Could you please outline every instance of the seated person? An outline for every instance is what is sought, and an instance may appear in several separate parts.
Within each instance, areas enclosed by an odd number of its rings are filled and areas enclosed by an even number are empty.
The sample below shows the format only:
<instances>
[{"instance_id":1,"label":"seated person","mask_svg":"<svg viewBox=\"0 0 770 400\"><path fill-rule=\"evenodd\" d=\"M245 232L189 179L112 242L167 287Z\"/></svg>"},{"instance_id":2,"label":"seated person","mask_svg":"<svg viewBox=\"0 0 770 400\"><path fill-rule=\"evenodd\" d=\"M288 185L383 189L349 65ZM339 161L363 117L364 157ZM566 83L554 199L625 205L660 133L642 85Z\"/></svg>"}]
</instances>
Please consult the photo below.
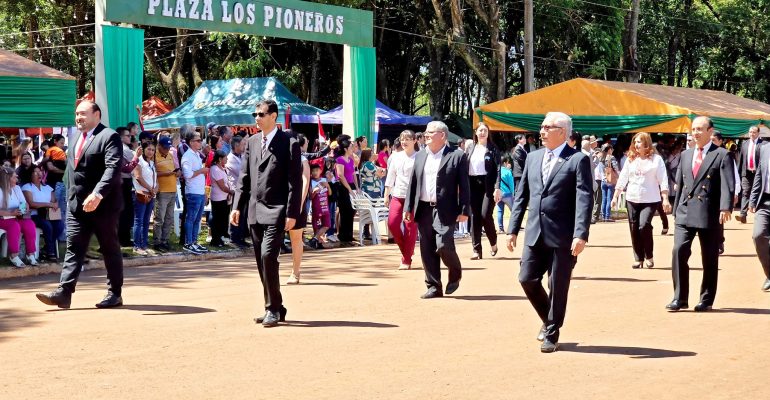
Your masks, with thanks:
<instances>
[{"instance_id":1,"label":"seated person","mask_svg":"<svg viewBox=\"0 0 770 400\"><path fill-rule=\"evenodd\" d=\"M42 183L42 169L38 166L34 166L32 174L32 179L31 183L25 184L22 188L25 198L31 210L31 217L37 227L43 231L43 235L45 242L45 252L40 256L52 260L57 260L56 249L57 244L56 240L64 229L64 225L61 219L61 213L53 189L49 186Z\"/></svg>"}]
</instances>

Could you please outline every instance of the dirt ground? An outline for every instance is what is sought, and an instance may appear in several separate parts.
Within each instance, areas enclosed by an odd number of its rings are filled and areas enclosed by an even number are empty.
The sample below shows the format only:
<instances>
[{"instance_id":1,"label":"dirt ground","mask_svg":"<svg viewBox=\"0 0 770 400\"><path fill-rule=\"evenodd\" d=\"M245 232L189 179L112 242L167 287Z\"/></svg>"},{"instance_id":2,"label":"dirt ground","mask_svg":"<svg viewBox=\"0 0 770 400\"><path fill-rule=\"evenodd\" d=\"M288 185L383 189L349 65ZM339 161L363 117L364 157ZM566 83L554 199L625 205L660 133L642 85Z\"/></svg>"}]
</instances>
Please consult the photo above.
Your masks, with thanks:
<instances>
[{"instance_id":1,"label":"dirt ground","mask_svg":"<svg viewBox=\"0 0 770 400\"><path fill-rule=\"evenodd\" d=\"M660 221L656 219L656 268L632 271L630 241L626 223L592 225L591 239L574 272L560 352L541 355L536 337L540 324L517 281L521 248L489 258L487 245L483 261L470 261L470 241L457 241L465 275L457 293L441 299L420 300L424 289L422 270L396 271L400 256L394 245L315 252L306 256L301 286L282 287L289 322L271 330L254 324L253 317L262 314L262 292L252 258L126 269L125 308L99 311L92 306L105 294L104 271L86 272L74 297L72 310L58 312L36 301L34 292L54 289L57 277L49 276L0 282L0 399L64 398L69 399L509 399L628 399L753 399L767 396L767 377L770 370L770 294L760 291L764 278L752 247L751 224L728 223L726 254L721 258L719 288L714 313L667 313L663 308L672 298L670 259L673 236L660 236ZM701 272L692 271L690 305L696 305ZM282 282L290 272L290 258L282 256ZM699 269L700 257L693 257L691 265Z\"/></svg>"}]
</instances>

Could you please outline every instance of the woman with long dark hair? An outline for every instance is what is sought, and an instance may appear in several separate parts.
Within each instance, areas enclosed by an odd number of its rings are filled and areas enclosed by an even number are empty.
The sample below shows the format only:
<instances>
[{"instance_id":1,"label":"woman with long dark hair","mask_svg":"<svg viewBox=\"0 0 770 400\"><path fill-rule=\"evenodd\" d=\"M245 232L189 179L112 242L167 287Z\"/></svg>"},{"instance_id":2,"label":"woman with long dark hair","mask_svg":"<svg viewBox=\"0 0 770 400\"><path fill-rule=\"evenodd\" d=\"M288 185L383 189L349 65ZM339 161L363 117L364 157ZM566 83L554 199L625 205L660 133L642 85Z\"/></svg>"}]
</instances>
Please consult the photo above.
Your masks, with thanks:
<instances>
[{"instance_id":1,"label":"woman with long dark hair","mask_svg":"<svg viewBox=\"0 0 770 400\"><path fill-rule=\"evenodd\" d=\"M230 206L228 200L234 193L234 189L230 187L229 181L225 169L225 165L227 158L227 154L222 150L212 151L213 155L211 168L209 171L209 178L211 182L211 220L209 224L211 229L211 240L210 245L213 247L224 247L225 244L222 238L227 234L228 228L228 219L230 211Z\"/></svg>"},{"instance_id":2,"label":"woman with long dark hair","mask_svg":"<svg viewBox=\"0 0 770 400\"><path fill-rule=\"evenodd\" d=\"M599 160L603 167L604 171L601 184L602 196L602 202L600 212L601 217L604 222L615 222L611 217L611 203L619 175L620 171L616 157L613 156L614 147L609 143L605 143L601 149L601 155Z\"/></svg>"},{"instance_id":3,"label":"woman with long dark hair","mask_svg":"<svg viewBox=\"0 0 770 400\"><path fill-rule=\"evenodd\" d=\"M31 210L31 218L34 222L36 226L42 230L45 243L45 252L40 254L42 259L44 257L50 260L56 260L57 256L57 239L64 230L64 226L56 197L54 191L50 186L43 184L42 179L43 174L41 166L32 166L31 182L22 186L22 190ZM51 219L49 215L55 215Z\"/></svg>"},{"instance_id":4,"label":"woman with long dark hair","mask_svg":"<svg viewBox=\"0 0 770 400\"><path fill-rule=\"evenodd\" d=\"M307 153L308 147L308 140L303 134L296 134L296 138L301 147L302 157L301 155L302 169L302 189L301 202L302 206L301 213L292 230L289 231L292 253L292 272L286 283L288 285L300 283L301 265L304 249L303 235L305 227L307 226L308 214L308 206L307 202L310 185L310 166L307 157L303 154Z\"/></svg>"},{"instance_id":5,"label":"woman with long dark hair","mask_svg":"<svg viewBox=\"0 0 770 400\"><path fill-rule=\"evenodd\" d=\"M355 175L355 161L353 157L354 148L349 138L346 137L338 141L336 165L336 173L338 181L335 186L337 194L337 205L339 209L340 217L338 229L338 238L342 246L351 246L353 243L353 224L355 212L352 206L351 195L360 193Z\"/></svg>"},{"instance_id":6,"label":"woman with long dark hair","mask_svg":"<svg viewBox=\"0 0 770 400\"><path fill-rule=\"evenodd\" d=\"M146 142L141 144L140 153L138 160L137 167L132 171L134 187L134 223L133 230L134 252L139 255L148 255L149 239L148 239L150 219L158 189L157 176L154 163L155 155L155 145L151 142Z\"/></svg>"},{"instance_id":7,"label":"woman with long dark hair","mask_svg":"<svg viewBox=\"0 0 770 400\"><path fill-rule=\"evenodd\" d=\"M414 165L416 154L419 149L414 131L404 130L398 139L403 146L403 151L394 153L391 157L385 185L385 203L389 208L388 227L402 255L398 270L406 270L411 269L412 261L417 235L417 224L413 221L403 221L403 213L405 201L409 187Z\"/></svg>"},{"instance_id":8,"label":"woman with long dark hair","mask_svg":"<svg viewBox=\"0 0 770 400\"><path fill-rule=\"evenodd\" d=\"M628 212L628 218L635 261L631 268L637 269L641 268L643 262L648 269L654 267L653 253L652 220L661 200L665 212L670 211L671 207L668 197L668 178L664 161L655 151L649 134L645 132L639 132L634 137L632 144L627 153L627 160L620 174L611 206L613 209L617 206L619 194L625 192Z\"/></svg>"},{"instance_id":9,"label":"woman with long dark hair","mask_svg":"<svg viewBox=\"0 0 770 400\"><path fill-rule=\"evenodd\" d=\"M498 250L497 243L497 234L493 216L494 206L502 199L502 193L500 189L500 155L498 149L490 139L488 126L484 123L480 122L475 132L472 144L465 149L469 162L469 175L471 195L471 206L472 214L470 219L473 250L472 260L482 259L482 253L481 232L483 227L490 244L490 255L495 256Z\"/></svg>"}]
</instances>

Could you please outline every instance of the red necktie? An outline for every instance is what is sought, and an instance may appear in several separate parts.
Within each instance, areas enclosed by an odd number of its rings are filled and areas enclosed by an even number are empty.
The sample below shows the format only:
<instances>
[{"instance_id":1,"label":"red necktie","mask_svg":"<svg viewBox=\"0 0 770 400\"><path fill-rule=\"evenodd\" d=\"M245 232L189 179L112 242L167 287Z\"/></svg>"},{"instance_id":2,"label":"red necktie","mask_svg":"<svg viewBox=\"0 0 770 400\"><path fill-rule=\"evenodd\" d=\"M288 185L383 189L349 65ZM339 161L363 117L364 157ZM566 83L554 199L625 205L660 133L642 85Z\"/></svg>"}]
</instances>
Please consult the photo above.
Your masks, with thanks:
<instances>
[{"instance_id":1,"label":"red necktie","mask_svg":"<svg viewBox=\"0 0 770 400\"><path fill-rule=\"evenodd\" d=\"M750 171L754 171L755 169L754 157L755 153L755 146L754 141L750 141L749 147L748 162L748 168Z\"/></svg>"},{"instance_id":2,"label":"red necktie","mask_svg":"<svg viewBox=\"0 0 770 400\"><path fill-rule=\"evenodd\" d=\"M697 151L697 155L695 159L692 171L693 171L693 177L696 177L702 163L703 159L703 148L698 148Z\"/></svg>"},{"instance_id":3,"label":"red necktie","mask_svg":"<svg viewBox=\"0 0 770 400\"><path fill-rule=\"evenodd\" d=\"M83 134L78 144L78 146L75 157L75 167L77 167L78 163L83 151L87 136L87 132L83 132Z\"/></svg>"}]
</instances>

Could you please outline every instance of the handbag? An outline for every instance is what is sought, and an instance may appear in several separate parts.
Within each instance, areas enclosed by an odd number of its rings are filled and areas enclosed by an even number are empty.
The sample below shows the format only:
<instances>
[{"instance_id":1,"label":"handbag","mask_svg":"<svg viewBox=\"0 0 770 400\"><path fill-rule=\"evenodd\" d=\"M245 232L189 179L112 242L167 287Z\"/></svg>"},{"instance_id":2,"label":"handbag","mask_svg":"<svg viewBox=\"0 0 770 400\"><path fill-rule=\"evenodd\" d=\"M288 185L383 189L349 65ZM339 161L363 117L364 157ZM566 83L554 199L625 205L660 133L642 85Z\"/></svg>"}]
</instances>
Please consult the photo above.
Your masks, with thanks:
<instances>
[{"instance_id":1,"label":"handbag","mask_svg":"<svg viewBox=\"0 0 770 400\"><path fill-rule=\"evenodd\" d=\"M153 198L154 197L149 194L141 192L135 192L136 198L139 203L143 204L147 204L151 202Z\"/></svg>"},{"instance_id":2,"label":"handbag","mask_svg":"<svg viewBox=\"0 0 770 400\"><path fill-rule=\"evenodd\" d=\"M605 179L606 183L612 186L616 186L619 176L616 170L612 166L612 160L607 160L605 163Z\"/></svg>"},{"instance_id":3,"label":"handbag","mask_svg":"<svg viewBox=\"0 0 770 400\"><path fill-rule=\"evenodd\" d=\"M45 214L44 215L47 220L52 221L58 221L62 219L61 214L61 209L46 208L45 210Z\"/></svg>"}]
</instances>

